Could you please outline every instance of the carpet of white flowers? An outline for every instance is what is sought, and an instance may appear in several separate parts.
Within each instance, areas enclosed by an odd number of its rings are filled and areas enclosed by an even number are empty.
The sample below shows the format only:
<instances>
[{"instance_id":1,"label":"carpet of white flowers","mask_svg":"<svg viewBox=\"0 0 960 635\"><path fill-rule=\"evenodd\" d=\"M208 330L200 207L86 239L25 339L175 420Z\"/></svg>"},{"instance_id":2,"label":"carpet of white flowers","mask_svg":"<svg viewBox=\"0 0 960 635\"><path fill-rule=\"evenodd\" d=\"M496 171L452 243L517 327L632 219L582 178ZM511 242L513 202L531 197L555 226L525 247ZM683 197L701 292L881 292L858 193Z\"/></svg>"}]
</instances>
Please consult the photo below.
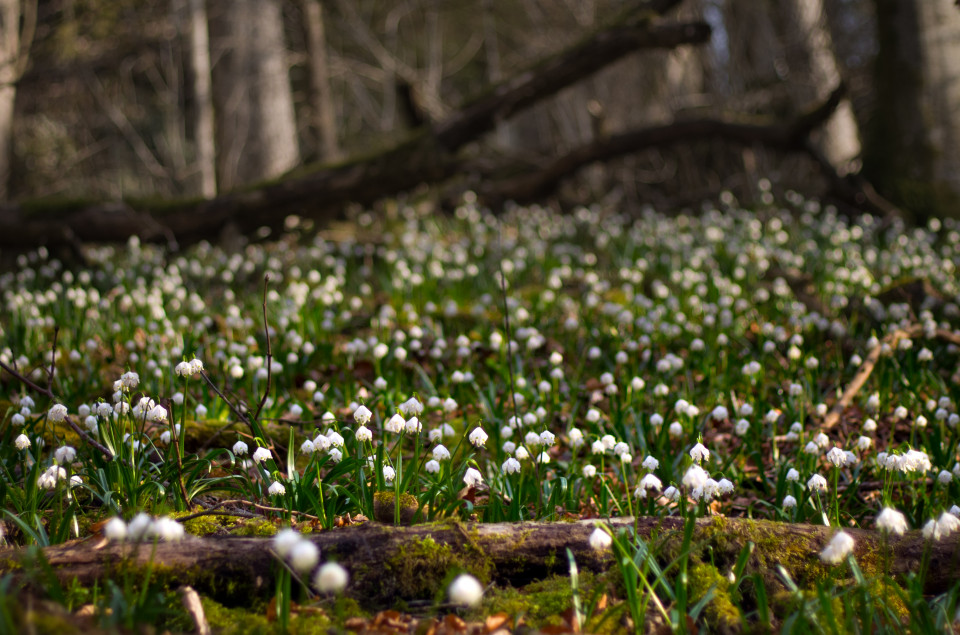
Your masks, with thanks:
<instances>
[{"instance_id":1,"label":"carpet of white flowers","mask_svg":"<svg viewBox=\"0 0 960 635\"><path fill-rule=\"evenodd\" d=\"M0 276L4 311L0 347L3 411L0 433L0 498L9 542L53 544L84 535L91 521L105 520L108 537L178 539L183 526L169 517L222 504L272 518L309 520L326 529L358 517L405 523L452 517L487 522L660 515L717 514L902 532L910 527L937 541L959 528L957 330L960 326L960 222L935 220L915 229L898 220L846 216L790 192L755 209L743 210L731 195L682 213L625 215L599 206L563 215L532 206L493 216L468 198L449 216L412 205L359 214L351 227L315 233L303 229L232 252L205 243L176 254L146 243L86 248L87 264L63 264L42 250L20 258L15 269ZM840 563L851 550L840 531L822 559ZM329 568L315 583L332 588L347 584L342 572ZM834 407L857 378L846 408Z\"/></svg>"}]
</instances>

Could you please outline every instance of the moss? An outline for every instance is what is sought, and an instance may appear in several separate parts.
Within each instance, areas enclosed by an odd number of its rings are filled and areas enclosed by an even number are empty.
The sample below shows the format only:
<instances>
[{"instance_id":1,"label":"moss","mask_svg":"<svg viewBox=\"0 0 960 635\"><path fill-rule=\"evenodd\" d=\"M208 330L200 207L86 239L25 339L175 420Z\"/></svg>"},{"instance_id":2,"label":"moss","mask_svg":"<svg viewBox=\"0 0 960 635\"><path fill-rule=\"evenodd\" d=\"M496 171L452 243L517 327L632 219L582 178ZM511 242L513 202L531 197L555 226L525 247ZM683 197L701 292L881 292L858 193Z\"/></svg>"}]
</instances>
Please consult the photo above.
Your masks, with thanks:
<instances>
[{"instance_id":1,"label":"moss","mask_svg":"<svg viewBox=\"0 0 960 635\"><path fill-rule=\"evenodd\" d=\"M522 618L527 625L534 628L563 625L561 614L572 608L572 590L569 576L553 575L519 589L512 587L495 587L486 594L480 607L465 617L469 620L483 620L484 616L499 613L506 613L515 619ZM580 572L579 581L581 598L588 598L595 583L595 577L588 572Z\"/></svg>"},{"instance_id":2,"label":"moss","mask_svg":"<svg viewBox=\"0 0 960 635\"><path fill-rule=\"evenodd\" d=\"M256 536L263 537L272 536L277 533L277 526L269 520L260 518L255 518L239 523L229 531L230 535L243 536Z\"/></svg>"},{"instance_id":3,"label":"moss","mask_svg":"<svg viewBox=\"0 0 960 635\"><path fill-rule=\"evenodd\" d=\"M394 492L390 491L375 492L373 510L375 520L388 524L394 524L396 517L396 510L395 505L396 497ZM399 521L403 525L409 525L413 523L419 508L419 503L413 495L403 492L400 496Z\"/></svg>"},{"instance_id":4,"label":"moss","mask_svg":"<svg viewBox=\"0 0 960 635\"><path fill-rule=\"evenodd\" d=\"M705 563L698 563L690 571L690 597L693 603L700 601L713 589L713 596L705 608L705 614L708 625L714 630L722 632L734 632L739 631L742 616L740 610L733 602L730 596L730 582L715 566Z\"/></svg>"},{"instance_id":5,"label":"moss","mask_svg":"<svg viewBox=\"0 0 960 635\"><path fill-rule=\"evenodd\" d=\"M486 584L490 579L492 568L490 560L479 546L470 542L459 547L437 541L428 536L423 538L414 538L401 544L397 549L383 564L386 575L374 574L370 576L361 597L391 597L402 600L430 598L441 599L448 581L456 574L464 571L469 572Z\"/></svg>"},{"instance_id":6,"label":"moss","mask_svg":"<svg viewBox=\"0 0 960 635\"><path fill-rule=\"evenodd\" d=\"M223 535L227 533L229 528L233 528L238 523L234 517L211 514L191 519L183 523L184 528L187 533L197 536L204 536ZM171 514L172 518L177 518L189 515L194 512L188 511L186 512L176 512Z\"/></svg>"},{"instance_id":7,"label":"moss","mask_svg":"<svg viewBox=\"0 0 960 635\"><path fill-rule=\"evenodd\" d=\"M277 632L277 623L268 618L266 610L254 611L243 608L228 608L208 598L202 598L202 603L207 620L212 630L223 635L257 635ZM347 603L344 609L336 605L332 611L312 609L292 612L288 631L292 635L316 635L328 633L332 627L337 626L331 618L330 612L345 618L355 615L349 611L354 606Z\"/></svg>"}]
</instances>

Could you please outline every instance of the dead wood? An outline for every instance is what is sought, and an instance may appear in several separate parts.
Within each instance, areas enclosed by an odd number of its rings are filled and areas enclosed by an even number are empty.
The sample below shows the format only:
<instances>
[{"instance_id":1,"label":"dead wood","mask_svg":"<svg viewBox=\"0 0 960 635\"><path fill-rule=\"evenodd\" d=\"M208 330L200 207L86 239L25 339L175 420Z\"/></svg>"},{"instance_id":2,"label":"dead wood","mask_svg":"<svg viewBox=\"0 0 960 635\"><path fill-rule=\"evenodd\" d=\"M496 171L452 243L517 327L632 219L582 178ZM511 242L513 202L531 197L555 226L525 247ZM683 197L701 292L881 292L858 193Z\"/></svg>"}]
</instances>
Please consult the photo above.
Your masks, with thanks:
<instances>
[{"instance_id":1,"label":"dead wood","mask_svg":"<svg viewBox=\"0 0 960 635\"><path fill-rule=\"evenodd\" d=\"M581 571L603 571L616 566L612 553L592 551L587 541L596 521L477 524L429 524L397 528L372 522L307 535L321 549L321 561L334 560L345 566L352 575L348 592L371 607L391 606L399 600L430 601L441 595L451 572L468 570L487 582L518 587L550 575L568 575L566 549L570 549ZM152 561L154 579L170 586L190 586L227 604L249 603L253 597L269 595L273 590L273 577L278 569L267 538L227 537L189 538L177 543L115 544L96 537L43 549L42 554L61 581L76 580L87 586L111 576L142 575ZM717 517L698 520L692 557L713 563L725 576L748 541L756 544L746 570L760 574L769 590L782 589L781 566L799 586L811 585L828 574L818 555L837 530L824 526ZM954 535L933 544L914 531L885 543L883 536L872 530L846 529L856 541L855 556L867 575L879 575L889 561L890 573L899 578L919 570L925 558L929 559L925 581L927 593L942 593L960 578L958 539ZM637 534L675 556L681 540L682 519L641 518L637 522ZM0 572L18 576L30 568L20 564L31 557L29 550L8 551L0 564ZM611 521L615 530L629 530L634 526L631 518ZM850 573L843 564L834 569L840 577Z\"/></svg>"},{"instance_id":2,"label":"dead wood","mask_svg":"<svg viewBox=\"0 0 960 635\"><path fill-rule=\"evenodd\" d=\"M462 165L456 151L493 129L497 123L552 95L633 52L648 49L661 49L706 42L711 28L704 22L669 23L655 17L677 4L677 0L636 3L619 23L598 30L585 40L498 85L450 116L415 132L408 140L370 156L358 157L336 165L314 165L300 168L282 177L209 199L149 201L128 200L115 202L61 201L26 202L0 206L0 248L21 249L43 244L73 247L82 242L122 242L135 234L145 241L169 243L177 247L216 237L228 226L245 235L253 235L263 227L278 231L289 214L323 221L338 217L347 204L369 205L382 198L415 188L422 183L438 183L456 174Z\"/></svg>"}]
</instances>

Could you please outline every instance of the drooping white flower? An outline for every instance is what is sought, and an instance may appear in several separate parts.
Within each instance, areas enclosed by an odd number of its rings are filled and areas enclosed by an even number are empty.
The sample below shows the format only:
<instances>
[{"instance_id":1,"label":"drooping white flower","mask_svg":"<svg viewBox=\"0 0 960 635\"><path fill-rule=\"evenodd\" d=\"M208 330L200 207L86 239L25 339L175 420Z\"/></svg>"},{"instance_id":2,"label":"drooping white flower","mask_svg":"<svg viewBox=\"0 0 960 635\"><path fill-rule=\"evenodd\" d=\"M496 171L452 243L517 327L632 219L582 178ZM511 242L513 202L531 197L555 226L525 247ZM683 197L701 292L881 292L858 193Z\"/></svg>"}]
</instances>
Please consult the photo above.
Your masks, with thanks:
<instances>
[{"instance_id":1,"label":"drooping white flower","mask_svg":"<svg viewBox=\"0 0 960 635\"><path fill-rule=\"evenodd\" d=\"M61 446L55 451L54 456L57 463L61 465L73 462L76 457L76 450L71 446Z\"/></svg>"},{"instance_id":2,"label":"drooping white flower","mask_svg":"<svg viewBox=\"0 0 960 635\"><path fill-rule=\"evenodd\" d=\"M354 420L362 427L371 420L372 413L366 406L360 405L354 410L353 415Z\"/></svg>"},{"instance_id":3,"label":"drooping white flower","mask_svg":"<svg viewBox=\"0 0 960 635\"><path fill-rule=\"evenodd\" d=\"M441 467L440 463L435 459L431 459L425 463L425 470L429 473L437 473L440 471Z\"/></svg>"},{"instance_id":4,"label":"drooping white flower","mask_svg":"<svg viewBox=\"0 0 960 635\"><path fill-rule=\"evenodd\" d=\"M368 442L372 440L372 433L365 425L360 425L355 432L355 437L358 442Z\"/></svg>"},{"instance_id":5,"label":"drooping white flower","mask_svg":"<svg viewBox=\"0 0 960 635\"><path fill-rule=\"evenodd\" d=\"M783 500L782 505L783 509L788 509L796 507L797 501L795 497L791 495L786 495Z\"/></svg>"},{"instance_id":6,"label":"drooping white flower","mask_svg":"<svg viewBox=\"0 0 960 635\"><path fill-rule=\"evenodd\" d=\"M233 445L232 450L233 454L237 456L241 456L247 454L248 450L247 444L243 440L239 440Z\"/></svg>"},{"instance_id":7,"label":"drooping white flower","mask_svg":"<svg viewBox=\"0 0 960 635\"><path fill-rule=\"evenodd\" d=\"M127 536L127 525L121 517L113 517L105 524L103 529L104 535L108 540L119 542L125 540Z\"/></svg>"},{"instance_id":8,"label":"drooping white flower","mask_svg":"<svg viewBox=\"0 0 960 635\"><path fill-rule=\"evenodd\" d=\"M855 543L854 539L847 533L841 530L836 533L820 555L821 560L828 564L837 564L845 559L848 555L852 553Z\"/></svg>"},{"instance_id":9,"label":"drooping white flower","mask_svg":"<svg viewBox=\"0 0 960 635\"><path fill-rule=\"evenodd\" d=\"M483 480L482 475L477 469L471 467L467 469L464 475L463 480L466 485L474 487L482 483Z\"/></svg>"},{"instance_id":10,"label":"drooping white flower","mask_svg":"<svg viewBox=\"0 0 960 635\"><path fill-rule=\"evenodd\" d=\"M257 463L261 463L271 458L270 450L264 447L259 447L253 452L252 459Z\"/></svg>"},{"instance_id":11,"label":"drooping white flower","mask_svg":"<svg viewBox=\"0 0 960 635\"><path fill-rule=\"evenodd\" d=\"M388 432L399 434L404 429L405 420L403 416L398 413L396 413L385 422L384 429Z\"/></svg>"},{"instance_id":12,"label":"drooping white flower","mask_svg":"<svg viewBox=\"0 0 960 635\"><path fill-rule=\"evenodd\" d=\"M590 535L588 540L590 547L596 551L604 551L609 549L612 544L612 537L600 527L596 527Z\"/></svg>"},{"instance_id":13,"label":"drooping white flower","mask_svg":"<svg viewBox=\"0 0 960 635\"><path fill-rule=\"evenodd\" d=\"M412 397L398 406L398 408L405 417L414 416L418 416L423 413L424 406L419 400L414 397Z\"/></svg>"},{"instance_id":14,"label":"drooping white flower","mask_svg":"<svg viewBox=\"0 0 960 635\"><path fill-rule=\"evenodd\" d=\"M273 549L280 558L287 559L294 547L303 540L301 534L297 531L291 528L286 528L277 532L271 541Z\"/></svg>"},{"instance_id":15,"label":"drooping white flower","mask_svg":"<svg viewBox=\"0 0 960 635\"><path fill-rule=\"evenodd\" d=\"M18 450L25 450L30 447L31 443L30 439L25 434L21 434L17 436L14 442L15 446Z\"/></svg>"},{"instance_id":16,"label":"drooping white flower","mask_svg":"<svg viewBox=\"0 0 960 635\"><path fill-rule=\"evenodd\" d=\"M55 404L48 410L48 418L50 422L57 423L64 421L68 413L66 406L59 404Z\"/></svg>"},{"instance_id":17,"label":"drooping white flower","mask_svg":"<svg viewBox=\"0 0 960 635\"><path fill-rule=\"evenodd\" d=\"M313 585L316 590L322 593L341 593L347 586L349 579L349 575L346 569L337 563L331 562L327 562L318 569L313 580Z\"/></svg>"},{"instance_id":18,"label":"drooping white flower","mask_svg":"<svg viewBox=\"0 0 960 635\"><path fill-rule=\"evenodd\" d=\"M396 472L394 468L388 465L384 465L382 469L382 473L385 481L390 482L394 480L396 476Z\"/></svg>"},{"instance_id":19,"label":"drooping white flower","mask_svg":"<svg viewBox=\"0 0 960 635\"><path fill-rule=\"evenodd\" d=\"M693 460L699 463L705 460L709 460L710 452L699 442L690 450L689 454Z\"/></svg>"},{"instance_id":20,"label":"drooping white flower","mask_svg":"<svg viewBox=\"0 0 960 635\"><path fill-rule=\"evenodd\" d=\"M267 490L270 495L284 495L286 492L285 486L279 481L274 481Z\"/></svg>"},{"instance_id":21,"label":"drooping white flower","mask_svg":"<svg viewBox=\"0 0 960 635\"><path fill-rule=\"evenodd\" d=\"M483 598L483 588L478 579L469 574L461 574L452 581L448 589L448 596L452 604L468 606L477 606Z\"/></svg>"},{"instance_id":22,"label":"drooping white flower","mask_svg":"<svg viewBox=\"0 0 960 635\"><path fill-rule=\"evenodd\" d=\"M889 507L884 507L876 518L876 523L877 529L881 531L898 535L902 535L907 531L908 527L907 521L904 514L893 508Z\"/></svg>"},{"instance_id":23,"label":"drooping white flower","mask_svg":"<svg viewBox=\"0 0 960 635\"><path fill-rule=\"evenodd\" d=\"M826 491L827 487L827 483L826 479L822 476L818 474L813 474L807 482L807 489L820 492Z\"/></svg>"},{"instance_id":24,"label":"drooping white flower","mask_svg":"<svg viewBox=\"0 0 960 635\"><path fill-rule=\"evenodd\" d=\"M301 539L291 548L288 559L294 570L301 574L309 573L315 567L319 560L320 553L318 547L311 541L305 539Z\"/></svg>"},{"instance_id":25,"label":"drooping white flower","mask_svg":"<svg viewBox=\"0 0 960 635\"><path fill-rule=\"evenodd\" d=\"M508 474L517 473L521 470L521 463L516 458L510 457L502 464L502 470L504 474Z\"/></svg>"},{"instance_id":26,"label":"drooping white flower","mask_svg":"<svg viewBox=\"0 0 960 635\"><path fill-rule=\"evenodd\" d=\"M468 438L470 443L477 447L484 447L487 440L488 440L488 435L482 428L478 426L469 434Z\"/></svg>"}]
</instances>

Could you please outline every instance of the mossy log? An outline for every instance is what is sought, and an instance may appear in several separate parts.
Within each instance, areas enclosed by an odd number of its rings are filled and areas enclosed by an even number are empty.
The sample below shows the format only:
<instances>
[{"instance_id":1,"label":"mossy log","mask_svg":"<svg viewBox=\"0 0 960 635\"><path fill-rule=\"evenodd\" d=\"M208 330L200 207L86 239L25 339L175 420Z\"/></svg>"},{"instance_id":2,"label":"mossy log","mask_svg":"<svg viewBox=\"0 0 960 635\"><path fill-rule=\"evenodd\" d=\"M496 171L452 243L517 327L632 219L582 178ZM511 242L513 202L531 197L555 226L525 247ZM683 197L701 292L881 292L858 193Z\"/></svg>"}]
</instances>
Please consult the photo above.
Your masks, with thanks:
<instances>
[{"instance_id":1,"label":"mossy log","mask_svg":"<svg viewBox=\"0 0 960 635\"><path fill-rule=\"evenodd\" d=\"M349 593L370 608L387 607L402 601L431 601L441 598L446 584L456 572L469 571L484 582L517 587L568 571L566 552L569 548L581 570L600 572L616 567L612 553L592 551L587 540L597 521L482 524L439 523L397 527L371 522L306 535L321 549L321 560L337 560L351 572ZM270 538L190 537L179 543L137 544L111 544L98 536L41 550L45 559L64 584L73 579L86 586L109 577L142 576L151 565L153 578L173 587L187 584L225 604L244 604L273 592L273 577L278 568L270 549ZM837 530L821 526L717 517L698 520L691 560L710 564L725 576L749 541L755 544L746 572L760 574L769 593L784 589L781 568L802 588L814 588L818 582L850 576L846 565L829 566L820 561L819 554ZM887 541L877 531L847 528L856 541L855 556L866 576L882 574L886 566L896 579L926 567L925 592L942 593L960 578L960 552L957 535L938 542L928 542L916 530ZM639 535L652 544L663 559L676 557L682 537L682 519L640 518L636 525ZM0 571L29 580L31 550L8 551L0 561ZM615 519L611 523L616 531L634 527L632 519Z\"/></svg>"}]
</instances>

